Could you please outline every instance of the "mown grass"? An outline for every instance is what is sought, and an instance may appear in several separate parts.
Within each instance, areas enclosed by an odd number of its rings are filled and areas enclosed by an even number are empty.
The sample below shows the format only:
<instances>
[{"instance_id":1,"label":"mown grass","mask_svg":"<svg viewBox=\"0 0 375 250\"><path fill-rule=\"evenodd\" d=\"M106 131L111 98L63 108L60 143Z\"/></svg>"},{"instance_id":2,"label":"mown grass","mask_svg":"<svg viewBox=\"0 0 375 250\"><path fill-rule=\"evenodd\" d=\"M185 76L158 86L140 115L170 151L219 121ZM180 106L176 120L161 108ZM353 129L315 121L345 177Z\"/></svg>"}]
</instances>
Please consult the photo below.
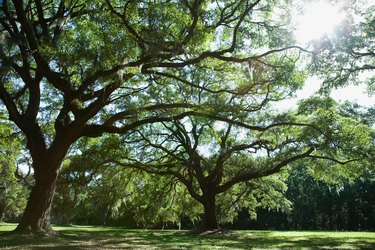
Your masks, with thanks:
<instances>
[{"instance_id":1,"label":"mown grass","mask_svg":"<svg viewBox=\"0 0 375 250\"><path fill-rule=\"evenodd\" d=\"M375 249L375 232L336 232L282 231L237 231L238 233L234 235L218 236L201 236L195 235L188 231L164 230L145 230L104 227L77 226L65 227L57 226L53 228L60 233L56 236L40 237L29 235L11 235L5 234L15 228L15 224L0 224L0 248L3 249Z\"/></svg>"}]
</instances>

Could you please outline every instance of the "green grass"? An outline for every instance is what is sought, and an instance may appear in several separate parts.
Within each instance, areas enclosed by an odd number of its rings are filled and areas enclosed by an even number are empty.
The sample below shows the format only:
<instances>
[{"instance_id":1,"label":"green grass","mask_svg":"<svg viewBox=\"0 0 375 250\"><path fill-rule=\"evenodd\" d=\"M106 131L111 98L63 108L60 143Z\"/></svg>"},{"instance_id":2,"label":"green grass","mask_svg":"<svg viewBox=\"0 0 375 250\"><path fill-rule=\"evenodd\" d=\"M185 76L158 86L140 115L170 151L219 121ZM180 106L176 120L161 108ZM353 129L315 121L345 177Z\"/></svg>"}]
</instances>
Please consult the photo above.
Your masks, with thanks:
<instances>
[{"instance_id":1,"label":"green grass","mask_svg":"<svg viewBox=\"0 0 375 250\"><path fill-rule=\"evenodd\" d=\"M375 249L375 232L320 232L298 231L237 231L239 234L223 236L200 236L194 235L187 231L165 230L141 230L105 227L76 226L66 227L54 227L55 230L60 232L60 235L40 238L30 235L8 235L3 233L11 230L15 228L15 224L0 224L0 249L109 249Z\"/></svg>"}]
</instances>

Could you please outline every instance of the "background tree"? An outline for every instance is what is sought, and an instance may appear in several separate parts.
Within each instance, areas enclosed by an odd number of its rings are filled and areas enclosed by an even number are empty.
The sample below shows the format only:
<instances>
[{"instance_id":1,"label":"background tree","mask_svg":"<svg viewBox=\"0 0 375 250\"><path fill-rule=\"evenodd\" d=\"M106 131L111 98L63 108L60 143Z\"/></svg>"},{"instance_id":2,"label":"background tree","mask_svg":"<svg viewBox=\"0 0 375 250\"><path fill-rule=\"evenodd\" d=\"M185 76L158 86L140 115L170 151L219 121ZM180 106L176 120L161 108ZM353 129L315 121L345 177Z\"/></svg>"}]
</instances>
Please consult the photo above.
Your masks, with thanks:
<instances>
[{"instance_id":1,"label":"background tree","mask_svg":"<svg viewBox=\"0 0 375 250\"><path fill-rule=\"evenodd\" d=\"M253 229L300 230L340 230L353 231L370 231L374 230L374 220L375 222L374 209L375 205L373 192L375 185L371 171L365 173L353 182L345 181L339 185L335 185L319 180L314 179L309 173L308 168L301 163L296 167L291 169L290 175L287 182L288 188L286 194L286 198L293 202L293 208L288 214L284 214L274 211L269 211L265 209L259 209L256 220L250 220L249 214L245 211L242 211L232 224L225 225L230 228L245 229Z\"/></svg>"},{"instance_id":2,"label":"background tree","mask_svg":"<svg viewBox=\"0 0 375 250\"><path fill-rule=\"evenodd\" d=\"M249 117L242 117L245 122L241 123L227 118L221 129L219 124L210 120L190 117L172 122L164 122L160 125L151 125L142 130L138 129L129 138L134 144L132 148L124 150L124 160L112 160L117 164L138 169L157 174L174 176L186 187L190 195L204 206L205 229L218 228L216 213L217 209L217 195L224 193L232 189L237 200L241 199L241 192L236 194L233 187L237 185L246 185L242 192L249 197L254 196L254 191L265 206L276 207L286 210L288 203L282 203L282 197L276 190L283 191L278 187L274 187L262 178L281 172L290 164L303 159L311 164L314 174L331 182L337 182L343 179L354 178L361 174L365 167L372 167L373 149L371 145L370 128L348 117L341 116L336 112L339 108L333 100L328 98L312 98L301 103L298 111L280 115L272 114L270 109L262 112L255 110L247 113ZM264 181L269 185L260 185ZM136 140L140 146L135 147ZM251 202L244 206L250 206ZM129 144L124 140L125 145Z\"/></svg>"}]
</instances>

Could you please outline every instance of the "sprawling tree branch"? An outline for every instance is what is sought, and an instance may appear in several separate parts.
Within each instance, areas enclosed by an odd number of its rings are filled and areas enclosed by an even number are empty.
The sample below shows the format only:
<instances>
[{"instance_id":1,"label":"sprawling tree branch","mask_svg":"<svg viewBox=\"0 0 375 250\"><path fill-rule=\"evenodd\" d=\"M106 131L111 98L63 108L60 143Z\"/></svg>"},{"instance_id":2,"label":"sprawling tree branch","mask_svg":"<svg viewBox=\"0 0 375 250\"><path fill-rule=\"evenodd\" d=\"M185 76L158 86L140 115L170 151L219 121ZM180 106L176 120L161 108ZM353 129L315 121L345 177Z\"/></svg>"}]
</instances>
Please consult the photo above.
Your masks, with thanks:
<instances>
[{"instance_id":1,"label":"sprawling tree branch","mask_svg":"<svg viewBox=\"0 0 375 250\"><path fill-rule=\"evenodd\" d=\"M291 157L286 159L275 165L271 167L270 168L266 167L266 170L261 170L254 173L240 173L231 179L230 179L218 187L217 191L220 193L224 192L230 188L234 185L239 183L242 182L250 180L267 176L274 174L281 171L283 169L282 168L295 161L308 157L315 149L314 147L310 147L309 149L302 153Z\"/></svg>"}]
</instances>

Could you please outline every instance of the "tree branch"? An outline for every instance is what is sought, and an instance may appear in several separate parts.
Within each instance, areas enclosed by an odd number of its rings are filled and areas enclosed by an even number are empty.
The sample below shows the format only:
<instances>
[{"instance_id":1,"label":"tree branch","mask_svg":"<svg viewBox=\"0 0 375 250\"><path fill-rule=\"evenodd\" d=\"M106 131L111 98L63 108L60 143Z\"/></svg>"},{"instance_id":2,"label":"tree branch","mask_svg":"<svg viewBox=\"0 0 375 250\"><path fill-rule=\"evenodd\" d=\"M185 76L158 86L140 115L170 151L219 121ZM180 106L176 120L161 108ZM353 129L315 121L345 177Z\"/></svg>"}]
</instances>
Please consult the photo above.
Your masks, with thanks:
<instances>
[{"instance_id":1,"label":"tree branch","mask_svg":"<svg viewBox=\"0 0 375 250\"><path fill-rule=\"evenodd\" d=\"M284 160L276 165L267 170L263 171L259 171L251 173L245 173L239 174L234 177L218 187L218 192L216 193L222 193L226 191L233 186L238 183L246 181L271 175L281 171L283 169L282 168L295 161L308 157L315 149L312 145L308 150L301 154L299 154Z\"/></svg>"}]
</instances>

